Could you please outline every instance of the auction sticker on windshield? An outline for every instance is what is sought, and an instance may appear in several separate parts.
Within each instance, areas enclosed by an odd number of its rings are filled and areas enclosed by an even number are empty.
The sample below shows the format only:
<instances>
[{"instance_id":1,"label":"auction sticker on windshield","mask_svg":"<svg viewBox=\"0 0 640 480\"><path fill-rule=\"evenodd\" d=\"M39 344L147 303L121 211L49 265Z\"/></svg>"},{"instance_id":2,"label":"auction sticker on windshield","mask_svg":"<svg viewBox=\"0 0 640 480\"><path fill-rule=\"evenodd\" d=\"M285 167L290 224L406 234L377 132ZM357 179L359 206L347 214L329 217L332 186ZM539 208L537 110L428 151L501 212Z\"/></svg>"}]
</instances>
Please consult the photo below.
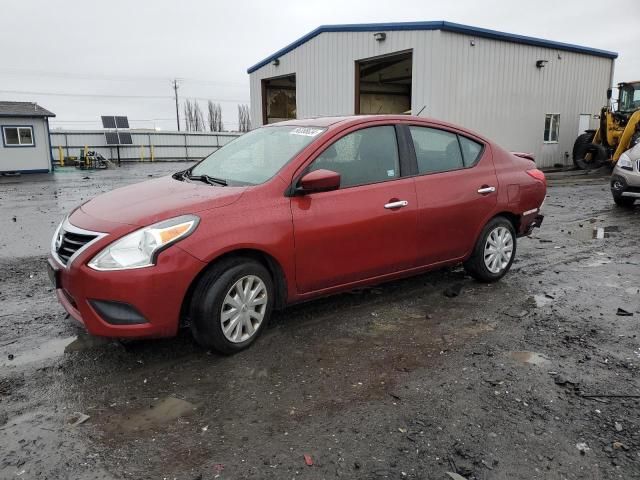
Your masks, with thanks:
<instances>
[{"instance_id":1,"label":"auction sticker on windshield","mask_svg":"<svg viewBox=\"0 0 640 480\"><path fill-rule=\"evenodd\" d=\"M322 133L323 129L319 129L307 127L297 127L290 132L290 134L296 135L309 136L314 137L321 133Z\"/></svg>"}]
</instances>

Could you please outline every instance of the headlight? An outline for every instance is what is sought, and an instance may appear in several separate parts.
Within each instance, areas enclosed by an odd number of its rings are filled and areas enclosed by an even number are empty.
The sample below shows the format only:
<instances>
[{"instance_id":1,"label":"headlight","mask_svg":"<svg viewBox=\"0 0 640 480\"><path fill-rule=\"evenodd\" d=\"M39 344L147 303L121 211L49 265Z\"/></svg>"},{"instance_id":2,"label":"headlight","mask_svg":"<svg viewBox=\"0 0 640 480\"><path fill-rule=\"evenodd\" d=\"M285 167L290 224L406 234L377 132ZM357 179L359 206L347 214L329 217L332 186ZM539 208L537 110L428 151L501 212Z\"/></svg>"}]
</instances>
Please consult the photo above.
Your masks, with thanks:
<instances>
[{"instance_id":1,"label":"headlight","mask_svg":"<svg viewBox=\"0 0 640 480\"><path fill-rule=\"evenodd\" d=\"M633 170L633 165L631 160L628 155L627 156L624 152L619 158L617 165L621 168L628 170Z\"/></svg>"},{"instance_id":2,"label":"headlight","mask_svg":"<svg viewBox=\"0 0 640 480\"><path fill-rule=\"evenodd\" d=\"M192 215L185 215L154 224L131 233L114 242L101 251L87 265L94 270L118 270L140 268L151 266L155 264L155 259L159 252L191 234L199 224L199 217Z\"/></svg>"}]
</instances>

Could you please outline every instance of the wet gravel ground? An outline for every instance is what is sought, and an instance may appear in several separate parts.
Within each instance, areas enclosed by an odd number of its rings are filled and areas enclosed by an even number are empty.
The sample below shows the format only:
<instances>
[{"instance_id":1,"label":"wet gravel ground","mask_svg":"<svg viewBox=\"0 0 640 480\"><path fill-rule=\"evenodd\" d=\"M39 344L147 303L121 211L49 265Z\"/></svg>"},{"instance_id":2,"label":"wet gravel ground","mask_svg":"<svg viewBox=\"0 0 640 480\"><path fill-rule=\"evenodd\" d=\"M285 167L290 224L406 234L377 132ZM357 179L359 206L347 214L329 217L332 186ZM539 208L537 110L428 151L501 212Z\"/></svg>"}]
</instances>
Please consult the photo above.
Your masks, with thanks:
<instances>
[{"instance_id":1,"label":"wet gravel ground","mask_svg":"<svg viewBox=\"0 0 640 480\"><path fill-rule=\"evenodd\" d=\"M640 206L625 211L612 204L605 175L550 174L545 223L531 238L521 239L513 269L499 284L479 285L457 267L317 301L278 312L268 330L252 348L230 358L198 349L185 331L175 339L121 343L88 337L72 324L56 301L43 266L50 237L64 213L96 193L179 169L186 164L146 164L99 172L64 171L53 175L0 179L0 466L0 478L69 479L357 478L430 479L482 479L640 479L640 348L637 323L640 318ZM442 293L460 289L459 295L451 298Z\"/></svg>"}]
</instances>

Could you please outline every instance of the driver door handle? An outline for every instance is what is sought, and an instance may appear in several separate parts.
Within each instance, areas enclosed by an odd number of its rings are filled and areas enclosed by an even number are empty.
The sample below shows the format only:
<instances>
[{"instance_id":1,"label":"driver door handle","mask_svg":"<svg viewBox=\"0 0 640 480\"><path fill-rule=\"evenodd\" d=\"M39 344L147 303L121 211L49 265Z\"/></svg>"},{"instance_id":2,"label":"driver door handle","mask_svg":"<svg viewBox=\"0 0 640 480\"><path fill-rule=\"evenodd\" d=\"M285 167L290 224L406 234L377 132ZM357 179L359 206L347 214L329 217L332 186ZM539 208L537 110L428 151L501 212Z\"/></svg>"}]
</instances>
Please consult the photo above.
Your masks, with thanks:
<instances>
[{"instance_id":1,"label":"driver door handle","mask_svg":"<svg viewBox=\"0 0 640 480\"><path fill-rule=\"evenodd\" d=\"M404 200L398 200L400 201L396 201L385 204L384 207L386 209L395 209L404 207L408 205L408 201Z\"/></svg>"},{"instance_id":2,"label":"driver door handle","mask_svg":"<svg viewBox=\"0 0 640 480\"><path fill-rule=\"evenodd\" d=\"M485 185L483 186L477 190L477 193L482 194L487 194L492 193L496 191L496 188L492 186L489 186Z\"/></svg>"}]
</instances>

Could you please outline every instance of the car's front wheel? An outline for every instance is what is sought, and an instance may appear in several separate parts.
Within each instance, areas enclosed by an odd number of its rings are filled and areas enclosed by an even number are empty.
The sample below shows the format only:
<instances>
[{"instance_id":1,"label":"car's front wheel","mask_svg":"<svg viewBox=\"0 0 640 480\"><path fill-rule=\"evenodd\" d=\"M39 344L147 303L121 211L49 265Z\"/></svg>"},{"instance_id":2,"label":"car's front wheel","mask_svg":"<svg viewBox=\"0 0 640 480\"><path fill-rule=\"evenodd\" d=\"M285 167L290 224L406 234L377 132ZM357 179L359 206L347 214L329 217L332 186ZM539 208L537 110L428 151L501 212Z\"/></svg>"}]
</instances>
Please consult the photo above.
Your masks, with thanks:
<instances>
[{"instance_id":1,"label":"car's front wheel","mask_svg":"<svg viewBox=\"0 0 640 480\"><path fill-rule=\"evenodd\" d=\"M619 206L626 207L630 207L634 206L635 198L629 197L624 197L617 195L613 195L614 202Z\"/></svg>"},{"instance_id":2,"label":"car's front wheel","mask_svg":"<svg viewBox=\"0 0 640 480\"><path fill-rule=\"evenodd\" d=\"M480 234L470 258L464 262L464 268L474 279L484 282L493 282L498 280L506 274L512 265L516 251L516 233L513 225L506 217L498 216L489 221Z\"/></svg>"},{"instance_id":3,"label":"car's front wheel","mask_svg":"<svg viewBox=\"0 0 640 480\"><path fill-rule=\"evenodd\" d=\"M275 297L273 283L270 273L263 265L251 259L243 258L230 258L215 265L202 276L194 292L191 304L191 328L195 340L205 348L212 348L224 354L232 354L244 349L254 342L266 326L270 317Z\"/></svg>"}]
</instances>

